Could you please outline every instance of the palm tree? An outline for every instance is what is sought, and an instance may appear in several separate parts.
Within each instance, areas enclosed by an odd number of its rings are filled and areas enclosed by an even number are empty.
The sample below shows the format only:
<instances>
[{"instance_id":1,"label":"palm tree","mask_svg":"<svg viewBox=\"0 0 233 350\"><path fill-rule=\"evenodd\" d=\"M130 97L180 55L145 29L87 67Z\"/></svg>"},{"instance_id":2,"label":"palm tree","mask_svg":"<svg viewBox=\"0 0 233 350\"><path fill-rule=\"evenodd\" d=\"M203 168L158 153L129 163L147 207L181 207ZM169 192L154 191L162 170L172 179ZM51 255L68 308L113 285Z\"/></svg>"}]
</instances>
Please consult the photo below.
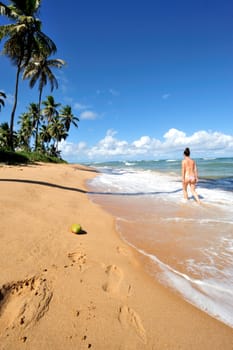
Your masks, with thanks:
<instances>
[{"instance_id":1,"label":"palm tree","mask_svg":"<svg viewBox=\"0 0 233 350\"><path fill-rule=\"evenodd\" d=\"M53 119L52 123L50 124L48 129L51 136L54 140L54 144L52 146L52 151L53 155L57 156L58 154L58 144L62 139L66 139L66 138L68 135L63 123L60 122L59 116L55 116Z\"/></svg>"},{"instance_id":2,"label":"palm tree","mask_svg":"<svg viewBox=\"0 0 233 350\"><path fill-rule=\"evenodd\" d=\"M19 118L18 124L20 124L20 128L18 132L18 137L19 143L26 151L30 151L30 140L33 133L33 127L34 129L33 123L33 119L30 113L23 113Z\"/></svg>"},{"instance_id":3,"label":"palm tree","mask_svg":"<svg viewBox=\"0 0 233 350\"><path fill-rule=\"evenodd\" d=\"M42 102L45 107L43 110L43 114L47 119L49 125L53 120L53 119L59 115L59 113L57 109L61 104L59 103L55 103L54 97L50 95L51 96L47 96L47 100Z\"/></svg>"},{"instance_id":4,"label":"palm tree","mask_svg":"<svg viewBox=\"0 0 233 350\"><path fill-rule=\"evenodd\" d=\"M41 31L41 21L36 16L41 4L41 0L12 0L10 5L6 5L0 2L0 14L5 16L11 20L13 20L13 24L9 24L0 26L0 41L4 38L6 39L3 50L4 54L9 57L13 64L17 67L15 87L15 94L13 107L11 115L10 130L11 135L10 140L12 151L13 149L13 134L14 118L17 105L19 78L21 70L27 65L33 55L43 51L46 56L56 52L56 46L50 38Z\"/></svg>"},{"instance_id":5,"label":"palm tree","mask_svg":"<svg viewBox=\"0 0 233 350\"><path fill-rule=\"evenodd\" d=\"M34 148L36 151L37 147L38 137L38 132L40 123L40 119L39 108L37 104L35 103L31 103L29 106L28 110L28 114L31 116L32 120L32 127L35 134L35 141Z\"/></svg>"},{"instance_id":6,"label":"palm tree","mask_svg":"<svg viewBox=\"0 0 233 350\"><path fill-rule=\"evenodd\" d=\"M34 147L36 151L38 136L38 131L40 123L40 117L38 105L34 103L31 103L28 108L28 110L27 114L30 116L32 124L32 131L35 131L35 145Z\"/></svg>"},{"instance_id":7,"label":"palm tree","mask_svg":"<svg viewBox=\"0 0 233 350\"><path fill-rule=\"evenodd\" d=\"M38 145L40 146L40 150L44 151L49 148L49 144L51 140L51 136L47 125L42 125L40 129L40 131L38 137ZM46 148L45 146L46 143Z\"/></svg>"},{"instance_id":8,"label":"palm tree","mask_svg":"<svg viewBox=\"0 0 233 350\"><path fill-rule=\"evenodd\" d=\"M71 124L78 128L78 124L77 123L79 120L79 118L74 116L72 113L72 111L71 106L67 105L63 107L59 114L61 118L61 121L64 123L66 131L68 132L70 128Z\"/></svg>"},{"instance_id":9,"label":"palm tree","mask_svg":"<svg viewBox=\"0 0 233 350\"><path fill-rule=\"evenodd\" d=\"M10 149L10 128L8 123L6 122L5 122L0 125L0 148L9 149ZM15 132L13 134L13 143L16 144L17 140L17 136Z\"/></svg>"},{"instance_id":10,"label":"palm tree","mask_svg":"<svg viewBox=\"0 0 233 350\"><path fill-rule=\"evenodd\" d=\"M35 103L30 103L30 104L28 107L28 111L22 115L27 115L30 120L31 126L31 137L33 133L35 137L35 146L34 146L36 149L37 140L38 136L38 132L40 121L38 110L38 105ZM20 121L17 123L22 124L22 122Z\"/></svg>"},{"instance_id":11,"label":"palm tree","mask_svg":"<svg viewBox=\"0 0 233 350\"><path fill-rule=\"evenodd\" d=\"M9 144L9 140L10 130L9 126L7 122L0 124L0 148L8 148Z\"/></svg>"},{"instance_id":12,"label":"palm tree","mask_svg":"<svg viewBox=\"0 0 233 350\"><path fill-rule=\"evenodd\" d=\"M37 119L39 123L40 118L41 102L43 89L49 79L51 87L51 93L54 88L58 88L58 83L56 78L51 71L51 67L61 68L65 63L65 61L58 59L50 59L42 54L38 56L34 56L25 68L23 75L23 79L30 79L30 86L32 89L38 80L39 82L39 90L38 113L38 117ZM37 148L37 142L38 128L38 124L37 126L36 140L35 147L35 151Z\"/></svg>"},{"instance_id":13,"label":"palm tree","mask_svg":"<svg viewBox=\"0 0 233 350\"><path fill-rule=\"evenodd\" d=\"M0 91L0 110L1 112L1 107L4 106L5 106L5 102L4 99L6 98L6 94L5 93Z\"/></svg>"}]
</instances>

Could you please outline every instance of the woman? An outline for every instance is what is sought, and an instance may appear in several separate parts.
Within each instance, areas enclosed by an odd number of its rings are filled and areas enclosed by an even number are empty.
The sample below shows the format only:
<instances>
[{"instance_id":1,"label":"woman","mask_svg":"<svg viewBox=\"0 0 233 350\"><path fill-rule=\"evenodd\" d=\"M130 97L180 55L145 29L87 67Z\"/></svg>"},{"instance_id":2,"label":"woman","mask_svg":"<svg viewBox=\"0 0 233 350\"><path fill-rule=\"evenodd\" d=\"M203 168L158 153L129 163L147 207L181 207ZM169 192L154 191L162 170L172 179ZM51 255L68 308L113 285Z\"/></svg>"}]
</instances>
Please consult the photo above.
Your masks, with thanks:
<instances>
[{"instance_id":1,"label":"woman","mask_svg":"<svg viewBox=\"0 0 233 350\"><path fill-rule=\"evenodd\" d=\"M182 162L182 177L183 189L184 197L187 201L188 197L187 188L189 184L192 194L197 202L200 203L200 200L197 193L196 192L195 187L198 180L198 176L197 167L195 161L190 158L190 149L186 148L184 152L184 159Z\"/></svg>"}]
</instances>

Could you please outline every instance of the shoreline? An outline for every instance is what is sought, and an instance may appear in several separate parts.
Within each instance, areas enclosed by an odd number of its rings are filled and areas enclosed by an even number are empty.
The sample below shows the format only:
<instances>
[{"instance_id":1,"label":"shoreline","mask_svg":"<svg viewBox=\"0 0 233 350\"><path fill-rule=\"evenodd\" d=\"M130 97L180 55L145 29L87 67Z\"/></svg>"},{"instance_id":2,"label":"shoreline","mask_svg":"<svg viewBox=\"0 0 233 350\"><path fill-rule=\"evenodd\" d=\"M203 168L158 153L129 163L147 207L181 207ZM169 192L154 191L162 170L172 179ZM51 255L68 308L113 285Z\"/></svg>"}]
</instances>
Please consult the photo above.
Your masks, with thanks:
<instances>
[{"instance_id":1,"label":"shoreline","mask_svg":"<svg viewBox=\"0 0 233 350\"><path fill-rule=\"evenodd\" d=\"M0 306L0 341L4 350L15 348L36 350L40 348L55 350L64 349L159 349L232 349L233 333L231 328L189 304L155 281L145 272L136 252L123 241L116 229L115 218L106 212L88 197L86 183L98 173L90 167L72 164L40 164L29 166L0 166L1 213L0 234L3 253L0 257L2 272L0 278L1 297ZM80 223L87 234L75 235L70 232L70 226L75 222Z\"/></svg>"}]
</instances>

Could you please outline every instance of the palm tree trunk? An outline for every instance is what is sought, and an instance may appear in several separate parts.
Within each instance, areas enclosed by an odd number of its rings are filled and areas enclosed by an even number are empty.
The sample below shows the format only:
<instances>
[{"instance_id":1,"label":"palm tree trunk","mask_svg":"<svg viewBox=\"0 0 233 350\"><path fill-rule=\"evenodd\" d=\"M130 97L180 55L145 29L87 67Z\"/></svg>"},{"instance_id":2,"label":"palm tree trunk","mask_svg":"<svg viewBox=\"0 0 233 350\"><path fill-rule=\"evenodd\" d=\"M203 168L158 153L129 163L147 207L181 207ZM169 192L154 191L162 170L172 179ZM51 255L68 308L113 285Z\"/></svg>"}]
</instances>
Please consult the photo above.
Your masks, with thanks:
<instances>
[{"instance_id":1,"label":"palm tree trunk","mask_svg":"<svg viewBox=\"0 0 233 350\"><path fill-rule=\"evenodd\" d=\"M58 149L59 139L57 137L56 144L56 148L55 146L56 153L57 155Z\"/></svg>"},{"instance_id":2,"label":"palm tree trunk","mask_svg":"<svg viewBox=\"0 0 233 350\"><path fill-rule=\"evenodd\" d=\"M36 128L35 144L35 151L37 150L38 146L38 133L40 118L41 103L42 95L42 89L40 89L39 94L38 109L38 116Z\"/></svg>"},{"instance_id":3,"label":"palm tree trunk","mask_svg":"<svg viewBox=\"0 0 233 350\"><path fill-rule=\"evenodd\" d=\"M18 92L19 78L21 67L21 60L17 67L16 81L15 86L15 92L14 103L11 115L10 128L9 146L12 151L14 151L13 137L14 127L14 118L17 105L18 96Z\"/></svg>"}]
</instances>

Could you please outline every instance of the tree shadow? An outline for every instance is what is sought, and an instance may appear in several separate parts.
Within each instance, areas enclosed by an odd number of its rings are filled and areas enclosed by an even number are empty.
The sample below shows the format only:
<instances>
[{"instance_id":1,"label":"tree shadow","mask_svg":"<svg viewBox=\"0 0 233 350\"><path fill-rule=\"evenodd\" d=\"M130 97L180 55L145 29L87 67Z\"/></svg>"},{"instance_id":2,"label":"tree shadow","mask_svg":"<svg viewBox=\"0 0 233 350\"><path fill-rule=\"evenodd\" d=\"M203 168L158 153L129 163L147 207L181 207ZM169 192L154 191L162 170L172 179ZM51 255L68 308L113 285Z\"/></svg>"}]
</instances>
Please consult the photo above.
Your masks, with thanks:
<instances>
[{"instance_id":1,"label":"tree shadow","mask_svg":"<svg viewBox=\"0 0 233 350\"><path fill-rule=\"evenodd\" d=\"M143 196L151 195L166 194L177 193L182 191L182 189L178 189L173 191L163 191L143 192L137 192L133 193L125 192L111 192L93 191L89 191L78 188L65 186L60 185L43 181L39 181L24 179L10 179L2 178L1 180L0 178L0 182L11 182L18 183L35 184L37 185L50 187L70 191L77 192L85 194L94 195L103 195L124 196Z\"/></svg>"},{"instance_id":2,"label":"tree shadow","mask_svg":"<svg viewBox=\"0 0 233 350\"><path fill-rule=\"evenodd\" d=\"M43 181L39 181L23 179L6 179L2 178L4 179L0 179L0 182L11 182L20 183L33 184L50 187L66 190L78 192L83 193L88 193L88 191L77 188L64 186L47 182Z\"/></svg>"}]
</instances>

